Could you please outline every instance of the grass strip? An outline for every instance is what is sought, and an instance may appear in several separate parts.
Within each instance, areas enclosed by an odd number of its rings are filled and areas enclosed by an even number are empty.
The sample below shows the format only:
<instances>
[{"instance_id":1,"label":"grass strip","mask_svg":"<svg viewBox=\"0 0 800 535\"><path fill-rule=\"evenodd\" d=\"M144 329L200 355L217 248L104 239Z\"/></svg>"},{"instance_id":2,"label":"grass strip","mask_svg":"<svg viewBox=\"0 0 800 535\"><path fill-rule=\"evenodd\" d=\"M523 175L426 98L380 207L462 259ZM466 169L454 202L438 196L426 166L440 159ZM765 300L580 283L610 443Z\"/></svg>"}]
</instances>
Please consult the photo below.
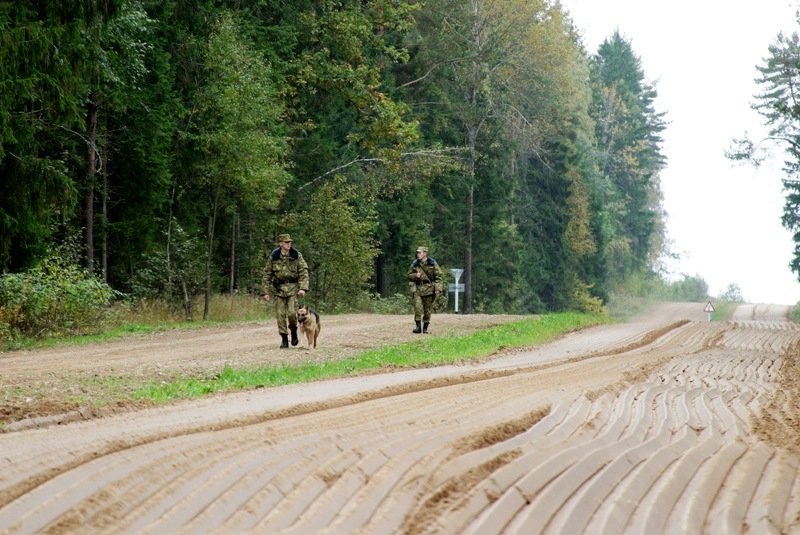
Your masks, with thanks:
<instances>
[{"instance_id":1,"label":"grass strip","mask_svg":"<svg viewBox=\"0 0 800 535\"><path fill-rule=\"evenodd\" d=\"M723 301L720 301L713 305L715 310L711 315L711 321L724 321L729 320L738 304L735 303L731 303Z\"/></svg>"},{"instance_id":2,"label":"grass strip","mask_svg":"<svg viewBox=\"0 0 800 535\"><path fill-rule=\"evenodd\" d=\"M534 346L550 341L560 335L577 329L611 321L605 316L567 312L544 315L504 324L463 336L423 337L415 341L363 352L351 358L321 362L261 367L252 369L235 369L227 366L216 376L209 378L186 377L174 381L145 385L133 394L134 398L163 402L176 399L200 397L211 393L303 383L323 379L348 376L383 368L402 368L425 367L464 362L484 358L501 350Z\"/></svg>"}]
</instances>

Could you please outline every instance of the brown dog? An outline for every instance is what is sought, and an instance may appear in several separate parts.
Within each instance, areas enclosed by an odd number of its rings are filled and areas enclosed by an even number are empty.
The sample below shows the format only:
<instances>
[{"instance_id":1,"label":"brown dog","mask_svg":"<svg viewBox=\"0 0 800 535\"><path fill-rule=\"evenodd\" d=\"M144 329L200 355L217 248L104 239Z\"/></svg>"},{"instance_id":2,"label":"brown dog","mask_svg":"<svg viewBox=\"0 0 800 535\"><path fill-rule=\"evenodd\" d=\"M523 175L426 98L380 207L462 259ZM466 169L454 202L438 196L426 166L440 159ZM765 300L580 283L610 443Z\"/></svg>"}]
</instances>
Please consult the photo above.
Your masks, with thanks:
<instances>
[{"instance_id":1,"label":"brown dog","mask_svg":"<svg viewBox=\"0 0 800 535\"><path fill-rule=\"evenodd\" d=\"M321 328L318 312L305 306L298 309L297 314L297 320L300 332L305 334L307 342L307 349L316 348L317 341Z\"/></svg>"}]
</instances>

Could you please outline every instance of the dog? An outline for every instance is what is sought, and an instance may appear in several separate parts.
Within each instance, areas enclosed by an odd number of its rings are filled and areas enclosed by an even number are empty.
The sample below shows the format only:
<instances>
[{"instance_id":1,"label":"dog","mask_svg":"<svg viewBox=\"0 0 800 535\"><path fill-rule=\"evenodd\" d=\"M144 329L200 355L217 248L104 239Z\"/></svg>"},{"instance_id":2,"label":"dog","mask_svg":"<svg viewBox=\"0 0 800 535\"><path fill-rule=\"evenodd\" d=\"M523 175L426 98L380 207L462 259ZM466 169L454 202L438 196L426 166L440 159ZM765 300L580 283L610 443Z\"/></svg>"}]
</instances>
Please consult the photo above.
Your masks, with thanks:
<instances>
[{"instance_id":1,"label":"dog","mask_svg":"<svg viewBox=\"0 0 800 535\"><path fill-rule=\"evenodd\" d=\"M297 319L300 332L305 334L307 342L307 349L317 348L317 341L321 328L318 312L305 306L298 309L297 314Z\"/></svg>"}]
</instances>

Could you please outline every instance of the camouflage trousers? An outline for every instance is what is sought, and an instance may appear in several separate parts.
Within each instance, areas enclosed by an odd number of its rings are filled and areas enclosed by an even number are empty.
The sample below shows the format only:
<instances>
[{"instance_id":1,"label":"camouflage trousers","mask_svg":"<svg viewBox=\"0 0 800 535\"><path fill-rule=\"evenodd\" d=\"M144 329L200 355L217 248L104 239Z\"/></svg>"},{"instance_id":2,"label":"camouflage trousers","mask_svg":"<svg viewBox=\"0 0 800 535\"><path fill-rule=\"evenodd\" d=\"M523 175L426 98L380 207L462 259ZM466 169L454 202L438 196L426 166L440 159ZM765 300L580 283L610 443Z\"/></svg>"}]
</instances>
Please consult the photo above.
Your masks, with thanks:
<instances>
[{"instance_id":1,"label":"camouflage trousers","mask_svg":"<svg viewBox=\"0 0 800 535\"><path fill-rule=\"evenodd\" d=\"M414 317L415 321L422 321L426 323L430 323L431 313L433 308L433 304L436 296L433 294L421 296L415 293L414 296Z\"/></svg>"},{"instance_id":2,"label":"camouflage trousers","mask_svg":"<svg viewBox=\"0 0 800 535\"><path fill-rule=\"evenodd\" d=\"M298 308L297 295L292 295L288 297L273 296L274 302L275 312L278 328L280 334L289 334L289 328L296 328L297 324L297 318L296 313Z\"/></svg>"}]
</instances>

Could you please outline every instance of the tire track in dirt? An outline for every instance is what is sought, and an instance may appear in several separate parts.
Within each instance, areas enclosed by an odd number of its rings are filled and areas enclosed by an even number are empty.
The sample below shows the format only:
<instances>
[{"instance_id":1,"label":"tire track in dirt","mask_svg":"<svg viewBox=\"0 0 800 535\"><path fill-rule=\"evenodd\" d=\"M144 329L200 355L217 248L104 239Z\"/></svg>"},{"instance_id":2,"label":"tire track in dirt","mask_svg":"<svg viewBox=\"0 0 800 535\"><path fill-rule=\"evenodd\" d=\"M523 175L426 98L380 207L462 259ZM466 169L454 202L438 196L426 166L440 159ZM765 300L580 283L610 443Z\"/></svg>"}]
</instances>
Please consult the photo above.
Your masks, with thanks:
<instances>
[{"instance_id":1,"label":"tire track in dirt","mask_svg":"<svg viewBox=\"0 0 800 535\"><path fill-rule=\"evenodd\" d=\"M147 401L134 402L127 398L141 386L184 377L213 377L229 366L237 369L343 359L367 350L420 339L412 333L408 315L344 314L322 317L325 328L320 347L312 351L305 350L304 343L287 351L279 349L274 320L135 335L91 344L0 353L0 424L5 431L64 424L146 407ZM442 314L435 318L432 336L463 335L482 329L526 318L513 315L464 315Z\"/></svg>"},{"instance_id":2,"label":"tire track in dirt","mask_svg":"<svg viewBox=\"0 0 800 535\"><path fill-rule=\"evenodd\" d=\"M632 385L618 396L607 410L596 411L607 418L593 421L602 430L596 434L576 433L545 449L540 440L531 444L532 453L515 460L452 508L452 515L439 515L435 523L413 532L521 533L582 533L741 532L744 526L759 527L766 532L784 532L789 525L797 529L799 506L794 483L799 457L785 449L771 447L753 436L750 421L758 419L764 401L773 399L781 376L784 350L798 346L798 328L757 322L733 322L715 346L672 361L644 382ZM453 529L452 519L470 508L479 512L468 516L460 528ZM486 504L476 508L473 504L483 498ZM667 336L653 346L666 342Z\"/></svg>"},{"instance_id":3,"label":"tire track in dirt","mask_svg":"<svg viewBox=\"0 0 800 535\"><path fill-rule=\"evenodd\" d=\"M510 375L523 363L516 355L516 365L498 365L503 359L468 367L449 366L371 377L368 381L376 387L369 389L358 388L358 394L336 397L336 389L329 389L323 399L315 398L313 392L298 396L298 387L289 387L294 393L295 398L286 403L279 392L288 388L271 389L281 401L277 403L264 400L264 406L270 409L263 411L236 403L230 403L237 408L237 412L219 411L221 406L212 400L206 402L205 411L196 411L191 405L184 411L179 404L166 424L154 424L146 416L130 427L136 431L122 434L113 431L96 433L90 452L82 451L83 433L62 433L62 437L55 440L59 447L54 449L51 445L14 444L16 451L9 447L6 452L11 457L16 457L14 474L25 474L24 479L16 481L6 472L4 485L0 487L0 503L10 500L45 481L96 457L180 435L233 428L325 410L375 399ZM673 329L687 322L683 320L648 331L642 326L643 332L621 338L625 348L642 347ZM575 348L586 350L586 341L575 343L573 334L549 347L566 345L567 349L555 350L556 355L574 353ZM567 362L576 362L607 353L598 350L591 353L570 357ZM339 393L353 391L346 383L362 382L358 379L334 381L342 384ZM545 363L528 366L531 371L554 365L552 356ZM609 343L606 350L610 354L622 351ZM32 428L13 424L7 429L22 430ZM49 466L48 470L36 471L35 466ZM378 383L374 380L382 377L389 380ZM238 396L229 394L228 399Z\"/></svg>"},{"instance_id":4,"label":"tire track in dirt","mask_svg":"<svg viewBox=\"0 0 800 535\"><path fill-rule=\"evenodd\" d=\"M144 412L134 416L0 435L0 527L2 533L411 533L571 533L744 532L780 532L798 528L798 454L755 433L765 407L773 406L787 360L796 358L800 329L777 318L773 307L766 319L747 311L748 318L716 323L668 321L611 339L576 335L536 351L509 355L477 366L419 371L391 376L402 385L411 377L471 376L470 380L387 393L275 419L255 415L206 425L212 404L194 404L208 411L192 422L180 421L181 415L193 415L189 407ZM107 431L98 442L91 434L72 436L69 448L59 448L61 437L98 427ZM213 403L254 402L268 392L219 397ZM138 435L115 428L139 423ZM11 490L35 474L22 492ZM284 395L302 392L296 388L279 390ZM163 428L177 421L172 435ZM145 422L144 414L163 423Z\"/></svg>"}]
</instances>

